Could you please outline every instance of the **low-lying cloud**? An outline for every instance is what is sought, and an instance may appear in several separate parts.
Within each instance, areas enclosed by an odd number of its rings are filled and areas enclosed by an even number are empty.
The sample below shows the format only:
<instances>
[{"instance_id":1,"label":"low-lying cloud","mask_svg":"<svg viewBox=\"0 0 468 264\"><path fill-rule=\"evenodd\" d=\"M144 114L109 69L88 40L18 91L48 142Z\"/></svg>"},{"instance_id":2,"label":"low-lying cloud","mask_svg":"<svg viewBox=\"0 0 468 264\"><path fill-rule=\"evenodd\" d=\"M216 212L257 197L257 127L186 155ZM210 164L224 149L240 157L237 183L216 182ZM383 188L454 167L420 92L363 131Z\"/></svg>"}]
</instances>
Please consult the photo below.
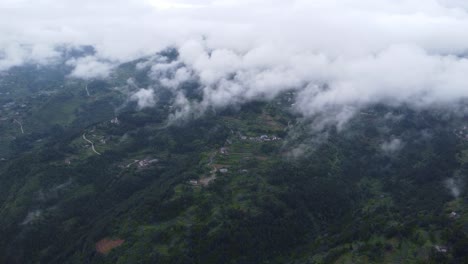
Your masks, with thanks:
<instances>
[{"instance_id":1,"label":"low-lying cloud","mask_svg":"<svg viewBox=\"0 0 468 264\"><path fill-rule=\"evenodd\" d=\"M84 79L103 79L108 78L114 66L111 63L107 62L100 61L96 58L92 56L86 56L78 59L74 58L67 61L66 64L73 67L73 69L69 76Z\"/></svg>"},{"instance_id":2,"label":"low-lying cloud","mask_svg":"<svg viewBox=\"0 0 468 264\"><path fill-rule=\"evenodd\" d=\"M468 96L468 60L466 56L468 49L468 4L459 0L348 0L344 1L330 0L307 1L303 0L182 0L178 1L160 0L103 1L51 0L9 0L0 4L0 33L4 36L0 42L0 71L27 62L43 64L49 63L57 57L56 47L61 45L76 46L89 44L95 47L96 53L89 57L70 59L67 65L74 66L71 76L82 78L106 78L116 63L151 55L169 46L176 48L181 54L176 62L152 61L151 77L159 80L161 84L172 89L177 96L173 116L181 117L205 110L259 99L268 100L285 91L294 90L297 96L294 110L307 117L316 117L322 127L331 124L341 126L361 108L371 104L382 103L397 106L403 104L418 108L451 105ZM202 100L191 102L179 88L181 84L190 80L197 80L201 86ZM143 90L133 97L141 107L151 106L153 101L141 98L151 98L149 90Z\"/></svg>"},{"instance_id":3,"label":"low-lying cloud","mask_svg":"<svg viewBox=\"0 0 468 264\"><path fill-rule=\"evenodd\" d=\"M147 108L148 107L152 107L156 104L154 92L155 91L150 88L146 89L141 89L132 95L130 99L137 102L137 105L139 109Z\"/></svg>"},{"instance_id":4,"label":"low-lying cloud","mask_svg":"<svg viewBox=\"0 0 468 264\"><path fill-rule=\"evenodd\" d=\"M381 147L381 150L386 154L390 155L395 153L399 151L403 148L404 144L400 139L396 138L395 138L388 141L383 142L380 147Z\"/></svg>"},{"instance_id":5,"label":"low-lying cloud","mask_svg":"<svg viewBox=\"0 0 468 264\"><path fill-rule=\"evenodd\" d=\"M463 180L459 177L454 177L450 178L445 181L445 185L455 199L459 198L462 192L463 182Z\"/></svg>"}]
</instances>

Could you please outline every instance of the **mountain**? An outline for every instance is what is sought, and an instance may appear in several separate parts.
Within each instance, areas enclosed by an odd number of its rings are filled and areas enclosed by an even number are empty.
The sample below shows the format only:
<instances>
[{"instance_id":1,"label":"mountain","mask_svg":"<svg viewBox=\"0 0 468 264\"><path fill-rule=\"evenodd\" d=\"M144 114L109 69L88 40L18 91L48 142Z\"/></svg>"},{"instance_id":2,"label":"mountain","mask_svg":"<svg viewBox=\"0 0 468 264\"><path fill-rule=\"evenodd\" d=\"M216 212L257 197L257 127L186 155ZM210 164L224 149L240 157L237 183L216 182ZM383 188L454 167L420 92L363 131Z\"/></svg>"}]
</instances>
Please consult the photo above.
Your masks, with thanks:
<instances>
[{"instance_id":1,"label":"mountain","mask_svg":"<svg viewBox=\"0 0 468 264\"><path fill-rule=\"evenodd\" d=\"M171 119L176 95L158 81L148 77L148 70L140 67L148 58L116 66L110 78L85 80L72 78L65 62L47 66L27 65L13 68L0 75L0 263L346 263L468 263L468 216L467 197L463 187L468 168L468 120L464 115L437 109L417 110L408 106L373 105L360 111L342 127L315 128L314 121L293 111L295 92L283 92L273 100L257 100L241 104L209 109L199 115ZM133 97L141 87L154 87L156 101L143 108ZM183 93L192 101L200 100L201 92L196 81L182 84ZM66 52L67 56L85 56L94 50L85 46L82 50ZM162 54L169 62L178 55L175 50L169 50Z\"/></svg>"}]
</instances>

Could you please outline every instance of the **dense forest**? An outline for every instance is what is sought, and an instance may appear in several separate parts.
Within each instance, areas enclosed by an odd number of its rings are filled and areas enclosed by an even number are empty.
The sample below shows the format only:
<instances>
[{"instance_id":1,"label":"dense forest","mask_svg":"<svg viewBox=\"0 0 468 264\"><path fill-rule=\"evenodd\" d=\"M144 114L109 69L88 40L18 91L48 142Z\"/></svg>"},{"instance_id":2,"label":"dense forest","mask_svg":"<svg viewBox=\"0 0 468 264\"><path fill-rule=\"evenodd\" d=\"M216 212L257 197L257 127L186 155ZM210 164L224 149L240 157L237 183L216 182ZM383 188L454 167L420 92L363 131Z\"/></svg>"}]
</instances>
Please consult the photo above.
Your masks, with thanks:
<instances>
[{"instance_id":1,"label":"dense forest","mask_svg":"<svg viewBox=\"0 0 468 264\"><path fill-rule=\"evenodd\" d=\"M140 109L127 98L129 77L141 87L151 83L145 72L135 70L138 61L121 65L109 80L74 80L66 77L66 67L15 67L2 77L0 102L2 119L0 125L0 263L305 263L468 263L468 216L467 197L463 188L468 170L467 117L441 109L423 111L404 106L392 107L373 105L356 114L343 128L329 127L318 130L313 127L314 121L303 117L291 110L291 93L284 93L268 103L261 100L237 106L209 110L204 115L174 123L167 123L173 95L162 87L157 91L158 103L153 107ZM188 98L198 100L197 83L187 83L184 88ZM170 51L165 54L169 59L177 55Z\"/></svg>"}]
</instances>

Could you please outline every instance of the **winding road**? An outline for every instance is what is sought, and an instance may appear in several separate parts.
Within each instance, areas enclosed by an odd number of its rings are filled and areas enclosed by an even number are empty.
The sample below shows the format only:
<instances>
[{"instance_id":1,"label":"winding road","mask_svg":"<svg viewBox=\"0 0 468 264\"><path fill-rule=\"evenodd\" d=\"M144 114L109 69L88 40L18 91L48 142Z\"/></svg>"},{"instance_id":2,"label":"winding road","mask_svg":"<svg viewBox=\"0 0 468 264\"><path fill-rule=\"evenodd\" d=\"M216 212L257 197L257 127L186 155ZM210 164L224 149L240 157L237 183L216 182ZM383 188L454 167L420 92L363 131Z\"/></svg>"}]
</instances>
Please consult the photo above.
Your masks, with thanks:
<instances>
[{"instance_id":1,"label":"winding road","mask_svg":"<svg viewBox=\"0 0 468 264\"><path fill-rule=\"evenodd\" d=\"M88 98L90 95L88 88L88 85L86 84L85 88Z\"/></svg>"},{"instance_id":2,"label":"winding road","mask_svg":"<svg viewBox=\"0 0 468 264\"><path fill-rule=\"evenodd\" d=\"M15 119L14 118L14 122L18 124L20 127L22 134L24 134L24 132L23 128L22 123Z\"/></svg>"},{"instance_id":3,"label":"winding road","mask_svg":"<svg viewBox=\"0 0 468 264\"><path fill-rule=\"evenodd\" d=\"M97 155L101 155L101 153L97 152L95 148L94 143L90 140L86 138L85 133L83 133L83 136L82 136L84 140L91 144L91 148L95 154L96 153Z\"/></svg>"}]
</instances>

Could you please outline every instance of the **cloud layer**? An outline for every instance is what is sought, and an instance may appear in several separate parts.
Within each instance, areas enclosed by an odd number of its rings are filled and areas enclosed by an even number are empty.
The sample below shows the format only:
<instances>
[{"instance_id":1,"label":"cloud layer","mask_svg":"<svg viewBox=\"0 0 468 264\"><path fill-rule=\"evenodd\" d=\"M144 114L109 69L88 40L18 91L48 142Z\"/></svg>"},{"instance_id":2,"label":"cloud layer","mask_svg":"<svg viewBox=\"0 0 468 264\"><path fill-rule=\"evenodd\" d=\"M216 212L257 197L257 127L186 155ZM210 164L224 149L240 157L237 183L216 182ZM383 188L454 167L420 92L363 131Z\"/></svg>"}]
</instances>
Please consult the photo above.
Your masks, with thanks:
<instances>
[{"instance_id":1,"label":"cloud layer","mask_svg":"<svg viewBox=\"0 0 468 264\"><path fill-rule=\"evenodd\" d=\"M178 62L166 63L155 60L151 73L153 78L158 78L177 93L176 116L213 107L220 107L256 99L271 99L283 91L295 90L297 95L296 111L311 117L327 113L328 118L323 119L323 124L344 122L362 107L379 102L393 105L406 104L419 108L452 104L468 96L468 61L466 57L468 47L468 4L460 0L282 0L133 0L129 1L117 0L87 1L67 0L6 0L0 4L0 53L0 71L26 62L49 63L59 56L55 48L59 45L94 45L97 53L90 57L69 60L68 64L74 67L73 76L83 78L105 78L115 64L154 53L169 46L176 47L180 53ZM187 107L187 98L178 90L181 83L195 79L201 84L203 99Z\"/></svg>"}]
</instances>

